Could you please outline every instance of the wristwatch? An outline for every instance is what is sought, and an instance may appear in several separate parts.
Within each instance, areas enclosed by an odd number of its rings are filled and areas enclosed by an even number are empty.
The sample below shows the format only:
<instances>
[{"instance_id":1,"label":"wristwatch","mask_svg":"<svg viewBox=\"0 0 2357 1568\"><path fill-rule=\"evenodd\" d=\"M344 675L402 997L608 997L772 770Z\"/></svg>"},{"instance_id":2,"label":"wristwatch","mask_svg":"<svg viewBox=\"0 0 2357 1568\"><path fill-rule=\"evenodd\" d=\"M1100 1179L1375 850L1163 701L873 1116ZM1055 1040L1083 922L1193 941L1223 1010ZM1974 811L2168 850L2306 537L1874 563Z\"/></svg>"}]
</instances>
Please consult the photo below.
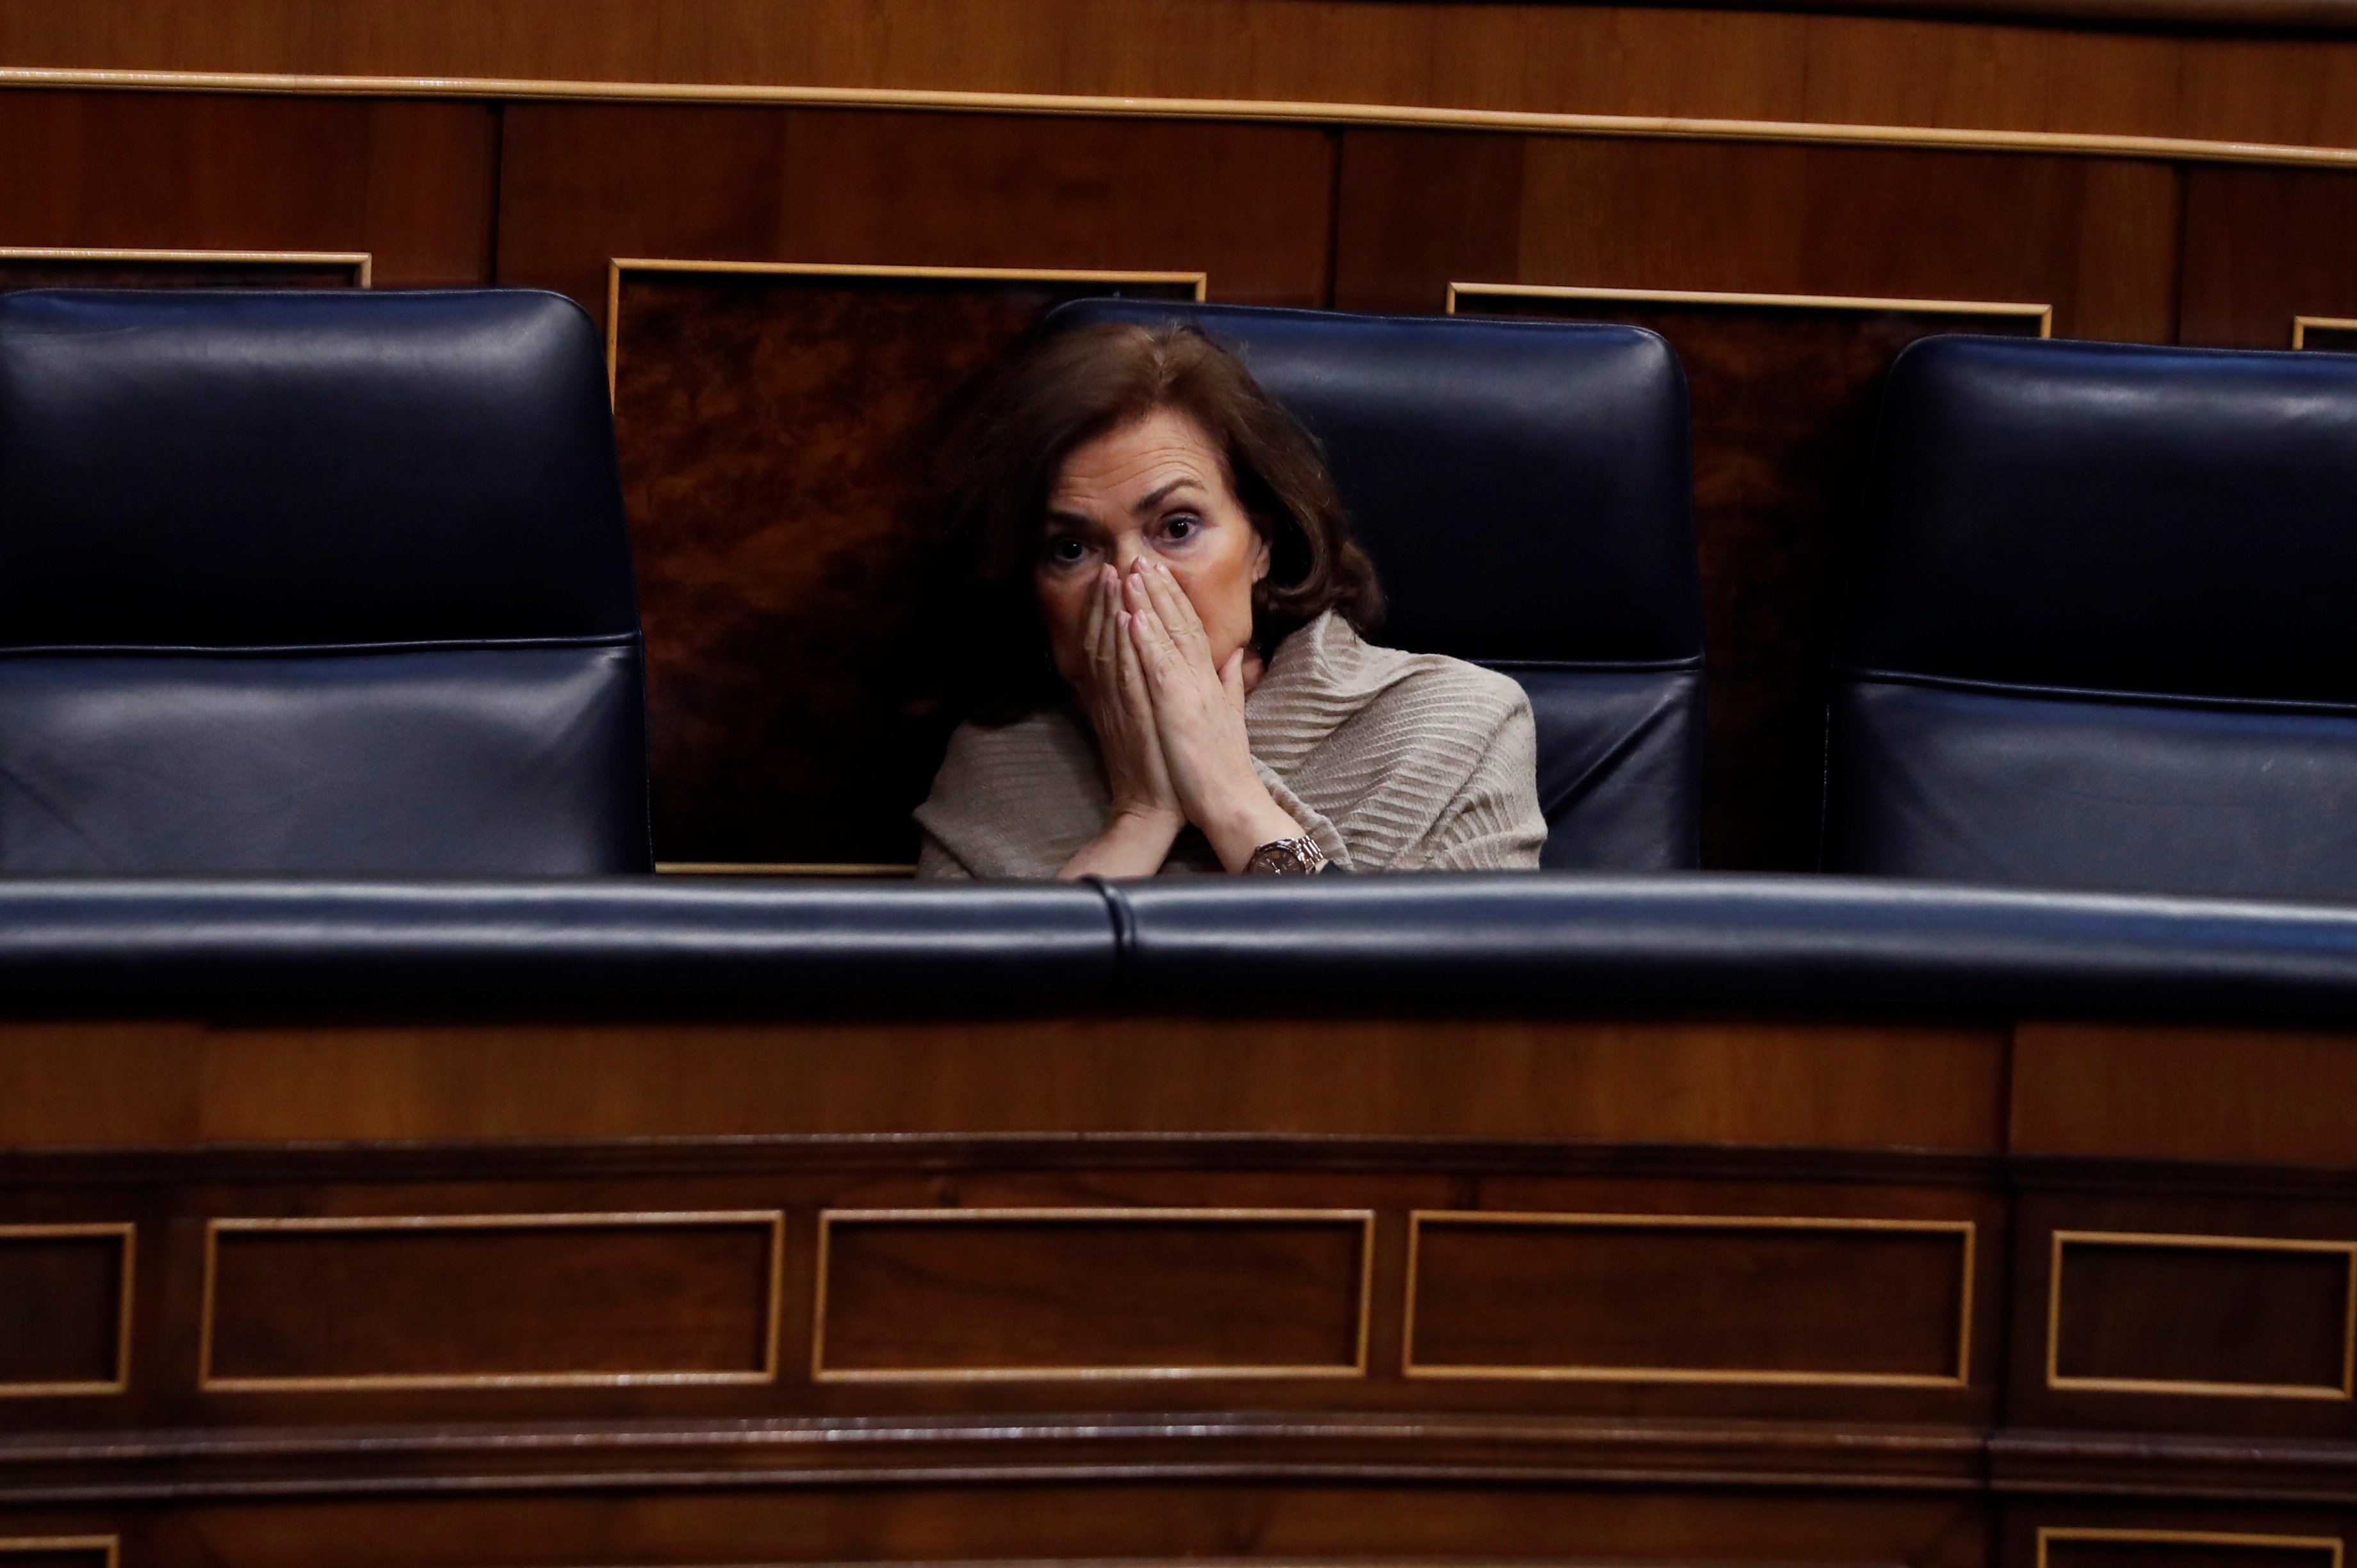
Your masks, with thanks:
<instances>
[{"instance_id":1,"label":"wristwatch","mask_svg":"<svg viewBox=\"0 0 2357 1568\"><path fill-rule=\"evenodd\" d=\"M1255 849L1243 868L1245 875L1312 875L1322 870L1329 863L1328 858L1311 837L1306 835L1263 843Z\"/></svg>"}]
</instances>

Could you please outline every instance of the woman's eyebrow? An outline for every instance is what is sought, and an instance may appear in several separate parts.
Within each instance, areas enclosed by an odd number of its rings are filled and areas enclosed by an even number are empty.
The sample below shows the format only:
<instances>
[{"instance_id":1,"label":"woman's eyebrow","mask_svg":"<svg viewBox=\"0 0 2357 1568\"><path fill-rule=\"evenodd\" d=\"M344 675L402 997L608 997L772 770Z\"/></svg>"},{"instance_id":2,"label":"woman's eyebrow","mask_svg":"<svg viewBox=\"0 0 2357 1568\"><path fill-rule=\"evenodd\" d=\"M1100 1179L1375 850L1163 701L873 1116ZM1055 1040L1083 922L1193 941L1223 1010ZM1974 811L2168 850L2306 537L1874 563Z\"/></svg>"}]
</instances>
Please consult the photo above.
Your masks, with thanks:
<instances>
[{"instance_id":1,"label":"woman's eyebrow","mask_svg":"<svg viewBox=\"0 0 2357 1568\"><path fill-rule=\"evenodd\" d=\"M1190 477L1181 477L1154 490L1134 504L1134 512L1146 512L1157 506L1178 490L1188 488L1200 488L1197 480Z\"/></svg>"}]
</instances>

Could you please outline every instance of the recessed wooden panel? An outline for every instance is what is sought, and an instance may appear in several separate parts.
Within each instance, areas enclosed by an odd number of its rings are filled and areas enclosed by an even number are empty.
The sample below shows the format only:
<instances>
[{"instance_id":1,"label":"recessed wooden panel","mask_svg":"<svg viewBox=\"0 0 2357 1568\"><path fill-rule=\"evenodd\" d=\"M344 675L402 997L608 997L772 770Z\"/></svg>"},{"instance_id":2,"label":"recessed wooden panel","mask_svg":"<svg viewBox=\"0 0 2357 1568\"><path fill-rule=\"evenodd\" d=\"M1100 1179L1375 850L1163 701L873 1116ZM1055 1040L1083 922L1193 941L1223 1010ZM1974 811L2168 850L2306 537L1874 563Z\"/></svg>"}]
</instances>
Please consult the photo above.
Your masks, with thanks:
<instances>
[{"instance_id":1,"label":"recessed wooden panel","mask_svg":"<svg viewBox=\"0 0 2357 1568\"><path fill-rule=\"evenodd\" d=\"M2341 1568L2342 1544L2338 1538L2124 1528L2071 1528L2041 1527L2037 1535L2036 1568Z\"/></svg>"},{"instance_id":2,"label":"recessed wooden panel","mask_svg":"<svg viewBox=\"0 0 2357 1568\"><path fill-rule=\"evenodd\" d=\"M1686 1382L1959 1386L1968 1382L1975 1226L1969 1221L1792 1218L1446 1213L1424 1212L1414 1217L1406 1366L1410 1376Z\"/></svg>"},{"instance_id":3,"label":"recessed wooden panel","mask_svg":"<svg viewBox=\"0 0 2357 1568\"><path fill-rule=\"evenodd\" d=\"M1710 659L1704 837L1706 864L1730 868L1806 870L1815 865L1823 766L1823 723L1844 536L1852 522L1883 376L1897 352L1921 337L1953 332L2041 336L2050 319L2043 305L1772 295L1646 295L1640 291L1458 286L1451 301L1458 313L1622 322L1652 328L1671 341L1685 369L1692 408L1696 526Z\"/></svg>"},{"instance_id":4,"label":"recessed wooden panel","mask_svg":"<svg viewBox=\"0 0 2357 1568\"><path fill-rule=\"evenodd\" d=\"M1348 1377L1364 1372L1372 1216L1349 1210L1137 1209L1053 1210L833 1211L822 1217L820 1300L813 1371L822 1380L909 1381L1065 1378Z\"/></svg>"},{"instance_id":5,"label":"recessed wooden panel","mask_svg":"<svg viewBox=\"0 0 2357 1568\"><path fill-rule=\"evenodd\" d=\"M775 1212L696 1214L465 1216L212 1220L208 1229L199 1382L222 1391L763 1382L774 1377L783 1221Z\"/></svg>"},{"instance_id":6,"label":"recessed wooden panel","mask_svg":"<svg viewBox=\"0 0 2357 1568\"><path fill-rule=\"evenodd\" d=\"M279 289L367 287L371 280L371 259L365 252L351 254L13 247L0 246L0 292L37 288L215 288L243 287Z\"/></svg>"},{"instance_id":7,"label":"recessed wooden panel","mask_svg":"<svg viewBox=\"0 0 2357 1568\"><path fill-rule=\"evenodd\" d=\"M915 832L909 816L928 789L943 735L909 713L906 660L917 635L936 521L919 511L925 443L954 392L1060 301L1096 294L1197 298L1201 280L1189 275L874 275L843 272L658 270L625 263L615 273L617 424L646 641L656 856L665 862L855 866L914 863Z\"/></svg>"},{"instance_id":8,"label":"recessed wooden panel","mask_svg":"<svg viewBox=\"0 0 2357 1568\"><path fill-rule=\"evenodd\" d=\"M2357 1373L2357 1242L2057 1230L2052 1241L2048 1323L2047 1382L2051 1388L2118 1392L2348 1400Z\"/></svg>"},{"instance_id":9,"label":"recessed wooden panel","mask_svg":"<svg viewBox=\"0 0 2357 1568\"><path fill-rule=\"evenodd\" d=\"M120 1392L127 1385L135 1237L132 1225L0 1225L0 1396L102 1395Z\"/></svg>"},{"instance_id":10,"label":"recessed wooden panel","mask_svg":"<svg viewBox=\"0 0 2357 1568\"><path fill-rule=\"evenodd\" d=\"M2334 352L2357 352L2357 319L2317 317L2301 317L2294 318L2292 346L2295 349L2311 349Z\"/></svg>"},{"instance_id":11,"label":"recessed wooden panel","mask_svg":"<svg viewBox=\"0 0 2357 1568\"><path fill-rule=\"evenodd\" d=\"M377 287L468 285L488 283L498 111L485 103L324 98L61 91L0 94L0 246L253 252L370 253ZM324 282L268 269L253 281ZM194 280L232 281L208 266ZM159 273L144 269L134 283L162 283Z\"/></svg>"},{"instance_id":12,"label":"recessed wooden panel","mask_svg":"<svg viewBox=\"0 0 2357 1568\"><path fill-rule=\"evenodd\" d=\"M117 1568L119 1541L113 1536L84 1537L0 1537L0 1562L7 1568Z\"/></svg>"}]
</instances>

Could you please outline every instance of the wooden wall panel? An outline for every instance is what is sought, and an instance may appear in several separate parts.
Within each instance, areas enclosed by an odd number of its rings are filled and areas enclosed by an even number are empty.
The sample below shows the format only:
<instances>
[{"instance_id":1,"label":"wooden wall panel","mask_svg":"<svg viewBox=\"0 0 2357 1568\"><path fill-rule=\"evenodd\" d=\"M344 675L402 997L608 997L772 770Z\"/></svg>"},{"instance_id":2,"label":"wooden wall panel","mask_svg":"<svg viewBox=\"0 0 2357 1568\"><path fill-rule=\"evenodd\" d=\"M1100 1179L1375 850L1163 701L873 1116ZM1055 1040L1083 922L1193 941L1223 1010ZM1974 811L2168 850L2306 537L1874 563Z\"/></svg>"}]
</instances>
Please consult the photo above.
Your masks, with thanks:
<instances>
[{"instance_id":1,"label":"wooden wall panel","mask_svg":"<svg viewBox=\"0 0 2357 1568\"><path fill-rule=\"evenodd\" d=\"M1740 1385L1962 1386L1969 1381L1975 1231L1971 1223L1846 1219L1547 1214L1421 1214L1415 1226L1408 1361L1412 1376Z\"/></svg>"},{"instance_id":2,"label":"wooden wall panel","mask_svg":"<svg viewBox=\"0 0 2357 1568\"><path fill-rule=\"evenodd\" d=\"M209 1225L199 1380L213 1391L350 1391L365 1390L762 1382L775 1376L782 1229L777 1215L714 1214L417 1216L369 1219L217 1220Z\"/></svg>"},{"instance_id":3,"label":"wooden wall panel","mask_svg":"<svg viewBox=\"0 0 2357 1568\"><path fill-rule=\"evenodd\" d=\"M1207 272L1214 299L1314 306L1325 292L1334 143L1329 133L1308 128L833 111L522 104L505 112L499 281L566 291L603 319L607 266L613 256L914 265Z\"/></svg>"},{"instance_id":4,"label":"wooden wall panel","mask_svg":"<svg viewBox=\"0 0 2357 1568\"><path fill-rule=\"evenodd\" d=\"M0 1561L9 1568L117 1568L118 1548L115 1537L59 1537L0 1536ZM8 1528L0 1522L0 1530Z\"/></svg>"},{"instance_id":5,"label":"wooden wall panel","mask_svg":"<svg viewBox=\"0 0 2357 1568\"><path fill-rule=\"evenodd\" d=\"M2007 1419L2027 1428L2348 1441L2357 1437L2357 1207L2346 1179L2249 1174L2239 1184L2203 1178L2196 1167L2169 1179L2072 1179L2062 1172L2029 1174L2017 1206Z\"/></svg>"},{"instance_id":6,"label":"wooden wall panel","mask_svg":"<svg viewBox=\"0 0 2357 1568\"><path fill-rule=\"evenodd\" d=\"M2164 1394L2348 1400L2353 1392L2351 1326L2357 1308L2357 1244L2270 1237L2195 1237L2065 1230L2055 1233L2050 1268L2047 1386Z\"/></svg>"},{"instance_id":7,"label":"wooden wall panel","mask_svg":"<svg viewBox=\"0 0 2357 1568\"><path fill-rule=\"evenodd\" d=\"M0 1397L102 1395L119 1391L126 1385L134 1262L133 1229L129 1224L0 1225Z\"/></svg>"},{"instance_id":8,"label":"wooden wall panel","mask_svg":"<svg viewBox=\"0 0 2357 1568\"><path fill-rule=\"evenodd\" d=\"M2341 1037L2322 1031L2163 1024L2117 1025L2032 1021L2017 1027L2012 1074L2012 1147L2023 1152L2114 1157L2226 1161L2346 1169L2357 1166L2357 1056Z\"/></svg>"},{"instance_id":9,"label":"wooden wall panel","mask_svg":"<svg viewBox=\"0 0 2357 1568\"><path fill-rule=\"evenodd\" d=\"M2210 1530L2127 1525L2097 1527L2047 1527L2037 1531L2035 1568L2341 1568L2342 1554L2341 1537L2290 1534L2277 1529Z\"/></svg>"},{"instance_id":10,"label":"wooden wall panel","mask_svg":"<svg viewBox=\"0 0 2357 1568\"><path fill-rule=\"evenodd\" d=\"M2295 319L2295 348L2330 352L2357 352L2357 319L2310 317Z\"/></svg>"},{"instance_id":11,"label":"wooden wall panel","mask_svg":"<svg viewBox=\"0 0 2357 1568\"><path fill-rule=\"evenodd\" d=\"M925 446L951 398L1059 302L1097 293L1192 299L1200 283L1111 274L1099 280L624 271L619 274L615 413L647 650L654 841L659 863L909 865L917 854L910 812L927 792L946 735L913 707L923 604L939 523L924 510Z\"/></svg>"},{"instance_id":12,"label":"wooden wall panel","mask_svg":"<svg viewBox=\"0 0 2357 1568\"><path fill-rule=\"evenodd\" d=\"M2357 275L2348 260L2357 250L2357 175L2221 167L2193 169L2188 176L2181 340L2192 345L2278 349L2289 347L2293 318L2298 316L2357 317Z\"/></svg>"},{"instance_id":13,"label":"wooden wall panel","mask_svg":"<svg viewBox=\"0 0 2357 1568\"><path fill-rule=\"evenodd\" d=\"M21 91L0 93L0 246L371 252L378 287L471 285L488 281L498 110L484 103Z\"/></svg>"},{"instance_id":14,"label":"wooden wall panel","mask_svg":"<svg viewBox=\"0 0 2357 1568\"><path fill-rule=\"evenodd\" d=\"M1351 1377L1364 1374L1372 1221L1372 1213L1243 1210L965 1210L943 1213L833 1211L822 1217L821 1321L811 1364L817 1379L874 1382L1069 1378L1154 1380L1176 1377Z\"/></svg>"}]
</instances>

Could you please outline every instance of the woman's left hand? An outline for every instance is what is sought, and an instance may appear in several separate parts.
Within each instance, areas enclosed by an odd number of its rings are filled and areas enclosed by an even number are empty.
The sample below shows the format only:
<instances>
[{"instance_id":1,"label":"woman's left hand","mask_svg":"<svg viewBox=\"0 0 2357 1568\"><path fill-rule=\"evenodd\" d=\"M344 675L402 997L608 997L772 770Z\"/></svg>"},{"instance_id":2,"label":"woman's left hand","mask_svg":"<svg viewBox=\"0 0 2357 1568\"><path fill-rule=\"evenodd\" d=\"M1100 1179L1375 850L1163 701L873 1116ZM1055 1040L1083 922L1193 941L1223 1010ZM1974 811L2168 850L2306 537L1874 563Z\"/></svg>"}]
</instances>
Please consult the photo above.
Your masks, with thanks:
<instances>
[{"instance_id":1,"label":"woman's left hand","mask_svg":"<svg viewBox=\"0 0 2357 1568\"><path fill-rule=\"evenodd\" d=\"M1259 845L1301 835L1302 828L1273 800L1253 766L1244 718L1243 649L1238 649L1222 666L1214 667L1203 628L1183 589L1159 562L1145 561L1123 576L1124 603L1144 671L1168 777L1188 819L1203 831L1229 871L1240 870Z\"/></svg>"}]
</instances>

